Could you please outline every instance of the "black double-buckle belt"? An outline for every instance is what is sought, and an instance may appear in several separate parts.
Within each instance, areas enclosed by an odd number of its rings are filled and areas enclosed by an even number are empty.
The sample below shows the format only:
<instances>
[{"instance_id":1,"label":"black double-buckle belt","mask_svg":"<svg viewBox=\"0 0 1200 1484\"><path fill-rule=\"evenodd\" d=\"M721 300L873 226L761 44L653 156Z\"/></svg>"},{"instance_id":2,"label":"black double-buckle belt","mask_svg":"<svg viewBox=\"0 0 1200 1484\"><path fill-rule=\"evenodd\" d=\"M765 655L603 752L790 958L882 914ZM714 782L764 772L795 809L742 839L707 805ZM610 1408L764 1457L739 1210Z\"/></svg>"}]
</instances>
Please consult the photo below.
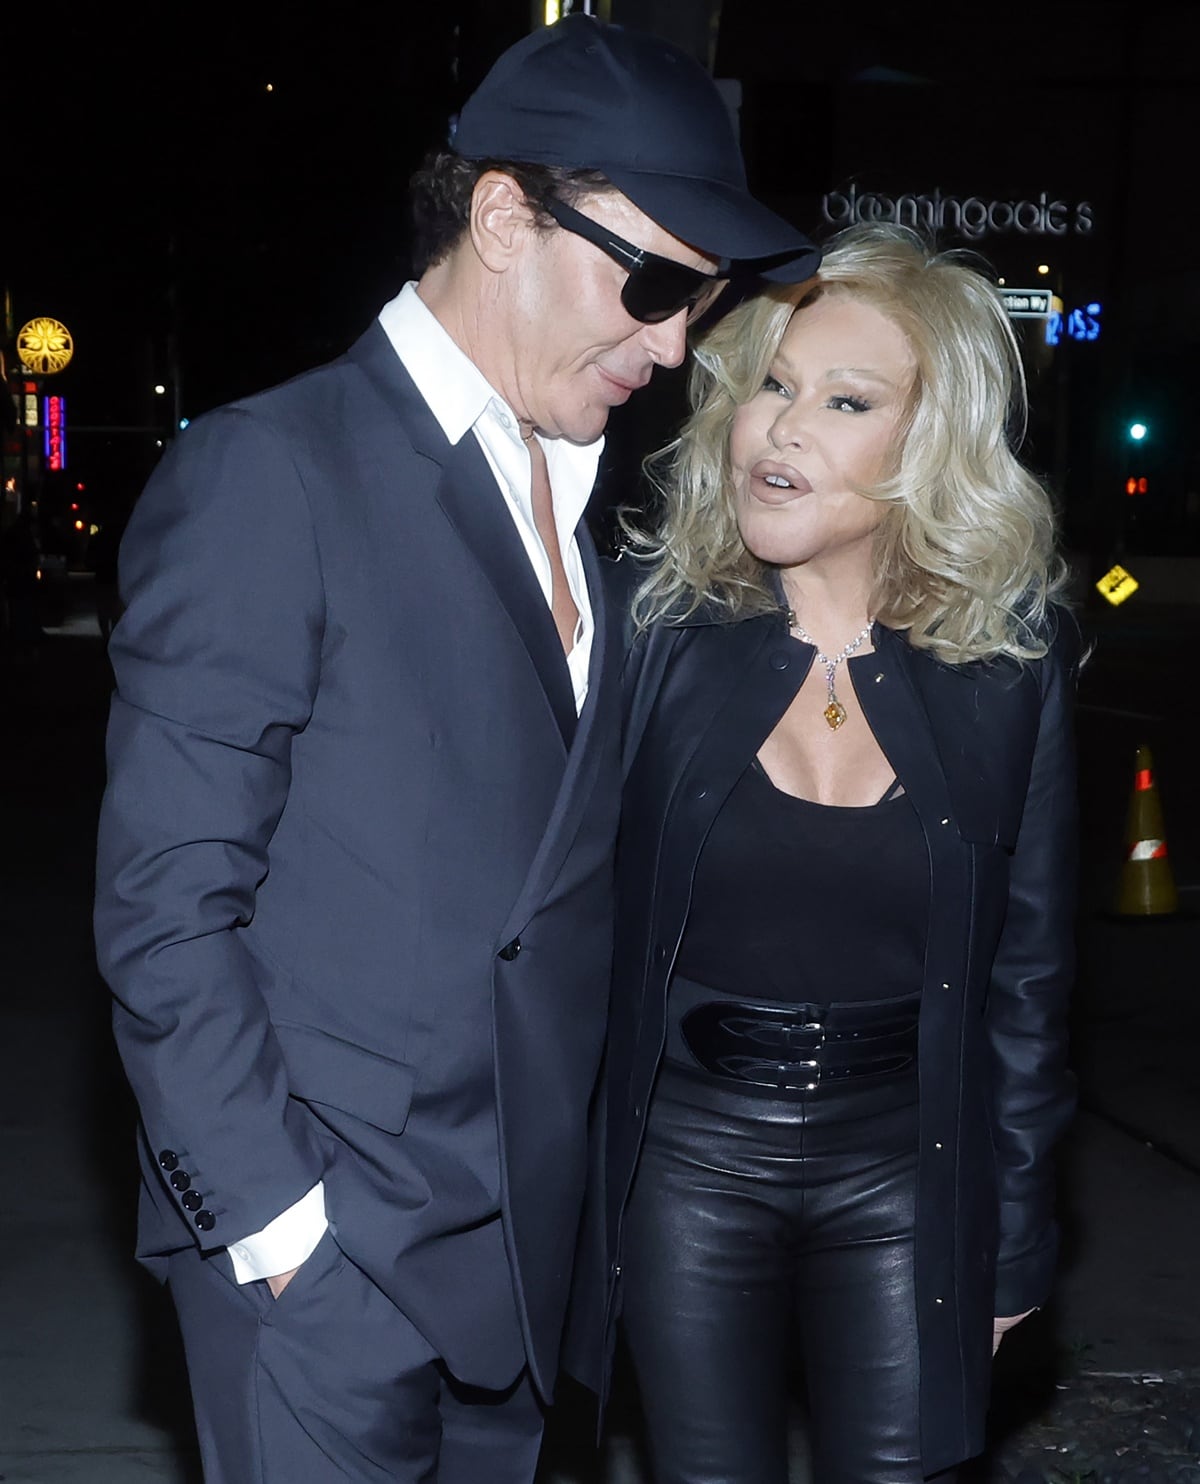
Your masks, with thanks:
<instances>
[{"instance_id":1,"label":"black double-buckle belt","mask_svg":"<svg viewBox=\"0 0 1200 1484\"><path fill-rule=\"evenodd\" d=\"M859 1078L892 1078L913 1071L917 1057L919 996L865 1004L769 1004L697 997L698 984L676 981L670 993L680 992L685 1004L676 1006L680 1038L697 1065L711 1075L791 1093L812 1093L823 1085Z\"/></svg>"}]
</instances>

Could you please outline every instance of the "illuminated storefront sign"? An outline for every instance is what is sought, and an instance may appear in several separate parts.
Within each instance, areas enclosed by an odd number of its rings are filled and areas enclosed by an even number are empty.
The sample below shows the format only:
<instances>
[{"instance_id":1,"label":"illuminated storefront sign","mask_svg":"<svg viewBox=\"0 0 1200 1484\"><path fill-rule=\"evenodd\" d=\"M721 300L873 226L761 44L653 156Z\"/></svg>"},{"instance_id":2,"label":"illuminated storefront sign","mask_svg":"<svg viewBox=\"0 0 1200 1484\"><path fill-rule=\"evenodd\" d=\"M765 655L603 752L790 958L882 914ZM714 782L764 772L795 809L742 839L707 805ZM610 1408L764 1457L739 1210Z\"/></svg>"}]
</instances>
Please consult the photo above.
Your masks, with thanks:
<instances>
[{"instance_id":1,"label":"illuminated storefront sign","mask_svg":"<svg viewBox=\"0 0 1200 1484\"><path fill-rule=\"evenodd\" d=\"M67 468L66 418L65 413L65 398L57 395L45 396L45 427L44 440L45 466L47 470L58 471Z\"/></svg>"},{"instance_id":2,"label":"illuminated storefront sign","mask_svg":"<svg viewBox=\"0 0 1200 1484\"><path fill-rule=\"evenodd\" d=\"M1087 201L1071 205L1041 192L1037 199L997 200L943 194L939 188L930 193L906 193L896 196L878 192L860 192L853 183L845 192L829 192L823 197L821 209L824 222L841 228L856 223L896 223L930 231L952 230L969 239L1011 233L1026 236L1090 235L1094 226L1093 206Z\"/></svg>"},{"instance_id":3,"label":"illuminated storefront sign","mask_svg":"<svg viewBox=\"0 0 1200 1484\"><path fill-rule=\"evenodd\" d=\"M27 322L18 333L17 342L18 355L26 370L35 374L48 375L62 371L71 360L73 353L73 339L68 329L60 322L52 318L40 317Z\"/></svg>"}]
</instances>

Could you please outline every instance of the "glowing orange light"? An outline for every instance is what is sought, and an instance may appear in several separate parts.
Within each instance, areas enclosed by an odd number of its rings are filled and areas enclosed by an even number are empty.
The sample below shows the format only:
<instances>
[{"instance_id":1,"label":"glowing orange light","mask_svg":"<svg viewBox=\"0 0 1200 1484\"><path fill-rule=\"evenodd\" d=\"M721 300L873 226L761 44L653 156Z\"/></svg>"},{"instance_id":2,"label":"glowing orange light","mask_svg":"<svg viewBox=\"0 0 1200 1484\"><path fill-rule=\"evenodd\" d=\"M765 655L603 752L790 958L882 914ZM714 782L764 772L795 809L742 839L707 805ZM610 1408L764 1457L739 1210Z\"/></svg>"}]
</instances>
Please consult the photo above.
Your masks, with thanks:
<instances>
[{"instance_id":1,"label":"glowing orange light","mask_svg":"<svg viewBox=\"0 0 1200 1484\"><path fill-rule=\"evenodd\" d=\"M74 524L75 530L81 532L85 529L85 523L81 520L76 520Z\"/></svg>"}]
</instances>

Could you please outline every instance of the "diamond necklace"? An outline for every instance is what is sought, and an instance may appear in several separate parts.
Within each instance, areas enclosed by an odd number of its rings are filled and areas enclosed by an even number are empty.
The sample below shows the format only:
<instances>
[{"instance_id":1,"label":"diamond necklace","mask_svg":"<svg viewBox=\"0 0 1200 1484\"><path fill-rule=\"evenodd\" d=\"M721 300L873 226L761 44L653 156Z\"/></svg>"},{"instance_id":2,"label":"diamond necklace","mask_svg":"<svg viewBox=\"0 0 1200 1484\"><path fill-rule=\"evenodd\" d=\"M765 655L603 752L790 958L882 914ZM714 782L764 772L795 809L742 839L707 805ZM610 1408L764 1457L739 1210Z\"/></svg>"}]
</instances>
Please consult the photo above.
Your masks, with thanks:
<instances>
[{"instance_id":1,"label":"diamond necklace","mask_svg":"<svg viewBox=\"0 0 1200 1484\"><path fill-rule=\"evenodd\" d=\"M872 621L833 657L828 656L818 648L815 641L799 622L791 608L787 610L789 627L796 632L801 639L816 649L816 661L824 667L827 690L827 704L823 712L824 719L831 730L837 731L847 720L847 712L836 696L835 685L835 673L838 665L848 658L871 636Z\"/></svg>"}]
</instances>

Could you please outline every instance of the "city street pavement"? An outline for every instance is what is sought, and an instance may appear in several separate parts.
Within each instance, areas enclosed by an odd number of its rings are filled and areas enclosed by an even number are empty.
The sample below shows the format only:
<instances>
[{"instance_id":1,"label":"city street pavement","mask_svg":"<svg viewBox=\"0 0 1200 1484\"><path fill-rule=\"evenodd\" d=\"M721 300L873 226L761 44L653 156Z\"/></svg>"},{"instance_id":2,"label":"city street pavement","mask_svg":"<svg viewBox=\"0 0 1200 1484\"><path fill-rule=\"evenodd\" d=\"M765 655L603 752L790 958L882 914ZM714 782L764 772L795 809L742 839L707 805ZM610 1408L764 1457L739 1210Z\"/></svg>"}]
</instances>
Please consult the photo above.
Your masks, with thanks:
<instances>
[{"instance_id":1,"label":"city street pavement","mask_svg":"<svg viewBox=\"0 0 1200 1484\"><path fill-rule=\"evenodd\" d=\"M101 743L108 682L106 662L80 588L71 624L49 636L36 661L19 666L0 660L0 1479L6 1484L198 1484L177 1333L164 1295L132 1263L133 1111L110 1045L106 995L93 966L89 920L94 822L103 776ZM1064 1262L1055 1302L1005 1342L997 1392L1035 1390L1039 1406L1054 1406L1056 1379L1090 1373L1200 1373L1200 1308L1195 1270L1200 1214L1200 976L1200 772L1194 765L1200 702L1180 680L1194 669L1200 610L1134 611L1091 618L1100 643L1081 685L1080 723L1084 873L1074 1045L1084 1107L1063 1153ZM1171 923L1131 923L1105 915L1116 879L1135 745L1153 746L1184 913ZM604 1455L591 1449L589 1408L580 1393L568 1393L549 1431L541 1484L629 1484L647 1479L640 1457L635 1402L624 1380ZM795 1479L806 1477L798 1435Z\"/></svg>"}]
</instances>

